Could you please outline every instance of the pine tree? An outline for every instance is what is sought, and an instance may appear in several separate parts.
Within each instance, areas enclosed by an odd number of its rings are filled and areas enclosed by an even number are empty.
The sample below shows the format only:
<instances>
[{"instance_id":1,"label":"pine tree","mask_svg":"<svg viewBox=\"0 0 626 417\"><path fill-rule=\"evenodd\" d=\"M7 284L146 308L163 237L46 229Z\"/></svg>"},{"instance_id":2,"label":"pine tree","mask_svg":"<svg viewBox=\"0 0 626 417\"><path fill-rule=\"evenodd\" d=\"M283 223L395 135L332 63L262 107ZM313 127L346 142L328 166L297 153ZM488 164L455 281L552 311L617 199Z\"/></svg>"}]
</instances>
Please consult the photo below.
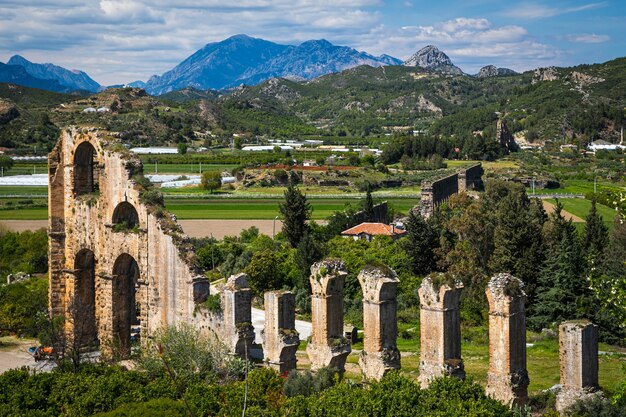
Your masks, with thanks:
<instances>
[{"instance_id":1,"label":"pine tree","mask_svg":"<svg viewBox=\"0 0 626 417\"><path fill-rule=\"evenodd\" d=\"M438 246L438 237L434 228L420 215L410 211L406 225L407 237L404 244L404 248L412 260L412 264L413 272L419 276L424 276L433 271L436 266L436 258L433 250Z\"/></svg>"},{"instance_id":2,"label":"pine tree","mask_svg":"<svg viewBox=\"0 0 626 417\"><path fill-rule=\"evenodd\" d=\"M374 222L374 203L370 189L369 185L368 184L366 196L364 203L364 213L365 221L368 222Z\"/></svg>"},{"instance_id":3,"label":"pine tree","mask_svg":"<svg viewBox=\"0 0 626 417\"><path fill-rule=\"evenodd\" d=\"M313 263L322 259L324 255L323 246L321 243L316 240L314 234L309 230L307 230L298 245L295 255L295 260L300 272L299 282L296 283L296 287L307 290L309 295L311 290L309 280L310 268Z\"/></svg>"},{"instance_id":4,"label":"pine tree","mask_svg":"<svg viewBox=\"0 0 626 417\"><path fill-rule=\"evenodd\" d=\"M537 330L556 322L580 318L589 316L589 312L585 310L589 304L590 291L585 274L586 264L576 230L571 220L566 220L562 214L562 205L557 201L555 210L551 217L547 235L547 258L539 277L539 285L537 293L537 299L529 313L529 324Z\"/></svg>"},{"instance_id":5,"label":"pine tree","mask_svg":"<svg viewBox=\"0 0 626 417\"><path fill-rule=\"evenodd\" d=\"M279 205L279 210L283 217L283 222L282 231L285 237L292 247L296 248L304 235L308 228L306 222L310 218L311 207L307 200L305 195L296 187L290 184L284 193L285 201Z\"/></svg>"},{"instance_id":6,"label":"pine tree","mask_svg":"<svg viewBox=\"0 0 626 417\"><path fill-rule=\"evenodd\" d=\"M591 208L586 218L585 231L584 248L590 258L594 261L601 257L604 253L609 241L608 227L604 224L603 219L597 212L595 197L592 201Z\"/></svg>"}]
</instances>

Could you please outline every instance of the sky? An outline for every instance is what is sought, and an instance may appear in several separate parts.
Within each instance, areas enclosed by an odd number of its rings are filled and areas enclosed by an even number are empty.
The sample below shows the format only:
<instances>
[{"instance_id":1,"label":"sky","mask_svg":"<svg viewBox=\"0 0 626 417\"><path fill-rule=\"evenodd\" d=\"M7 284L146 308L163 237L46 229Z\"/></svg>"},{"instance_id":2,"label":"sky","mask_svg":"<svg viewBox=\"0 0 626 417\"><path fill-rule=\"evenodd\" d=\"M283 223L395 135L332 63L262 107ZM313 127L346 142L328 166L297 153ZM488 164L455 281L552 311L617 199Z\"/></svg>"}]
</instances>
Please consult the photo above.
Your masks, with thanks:
<instances>
[{"instance_id":1,"label":"sky","mask_svg":"<svg viewBox=\"0 0 626 417\"><path fill-rule=\"evenodd\" d=\"M565 66L606 61L626 55L626 0L556 0L546 1L460 0L456 1L438 0L229 0L0 0L0 61L5 62L16 53L36 63L50 62L68 68L83 70L102 85L127 83L136 80L147 80L152 74L162 74L208 43L222 40L236 34L244 34L284 44L297 44L310 39L326 39L334 44L347 46L376 55L385 53L405 60L423 46L433 44L448 54L454 63L467 73L476 73L482 66L490 64L522 71L548 65Z\"/></svg>"}]
</instances>

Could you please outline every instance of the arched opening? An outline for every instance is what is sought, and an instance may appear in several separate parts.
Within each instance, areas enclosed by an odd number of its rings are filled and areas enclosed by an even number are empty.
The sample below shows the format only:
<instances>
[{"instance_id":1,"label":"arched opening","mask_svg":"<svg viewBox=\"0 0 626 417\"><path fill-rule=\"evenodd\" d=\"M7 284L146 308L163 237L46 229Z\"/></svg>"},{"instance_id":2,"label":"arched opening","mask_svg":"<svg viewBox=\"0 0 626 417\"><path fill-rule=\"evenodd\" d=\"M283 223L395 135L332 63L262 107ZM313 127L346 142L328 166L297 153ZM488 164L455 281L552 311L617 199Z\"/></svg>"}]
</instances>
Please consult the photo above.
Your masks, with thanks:
<instances>
[{"instance_id":1,"label":"arched opening","mask_svg":"<svg viewBox=\"0 0 626 417\"><path fill-rule=\"evenodd\" d=\"M139 226L139 217L137 211L133 205L127 202L120 202L116 207L113 213L112 222L117 228L122 229L132 229Z\"/></svg>"},{"instance_id":2,"label":"arched opening","mask_svg":"<svg viewBox=\"0 0 626 417\"><path fill-rule=\"evenodd\" d=\"M128 357L131 352L131 336L133 341L137 339L139 333L138 329L140 324L139 319L139 312L136 302L136 295L139 278L139 268L135 259L130 254L122 254L116 259L113 269L112 303L113 315L113 337L114 347L121 357Z\"/></svg>"},{"instance_id":3,"label":"arched opening","mask_svg":"<svg viewBox=\"0 0 626 417\"><path fill-rule=\"evenodd\" d=\"M83 249L76 255L74 264L75 288L75 293L72 305L69 306L74 333L81 346L91 346L97 344L97 333L95 309L95 260L94 253L88 249Z\"/></svg>"},{"instance_id":4,"label":"arched opening","mask_svg":"<svg viewBox=\"0 0 626 417\"><path fill-rule=\"evenodd\" d=\"M76 149L74 155L74 195L77 196L94 192L98 190L98 172L95 168L95 158L96 152L94 147L88 142L82 142Z\"/></svg>"}]
</instances>

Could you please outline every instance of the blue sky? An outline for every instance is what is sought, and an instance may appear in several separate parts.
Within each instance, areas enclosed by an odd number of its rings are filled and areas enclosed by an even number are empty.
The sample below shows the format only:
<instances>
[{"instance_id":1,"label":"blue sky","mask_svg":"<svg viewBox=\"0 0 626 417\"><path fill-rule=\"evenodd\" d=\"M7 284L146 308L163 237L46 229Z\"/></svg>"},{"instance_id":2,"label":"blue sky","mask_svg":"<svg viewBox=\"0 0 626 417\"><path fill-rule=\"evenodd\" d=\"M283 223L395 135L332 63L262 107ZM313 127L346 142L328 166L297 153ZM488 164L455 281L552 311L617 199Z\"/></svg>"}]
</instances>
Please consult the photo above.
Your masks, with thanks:
<instances>
[{"instance_id":1,"label":"blue sky","mask_svg":"<svg viewBox=\"0 0 626 417\"><path fill-rule=\"evenodd\" d=\"M242 33L284 44L296 44L306 40L324 38L336 44L345 45L374 54L384 53L405 59L426 44L436 45L450 56L453 62L470 74L487 64L507 67L520 71L548 65L564 66L605 61L626 55L626 0L589 1L575 0L534 1L470 0L461 1L385 0L194 0L0 0L0 61L6 62L11 55L20 54L35 62L49 62L86 71L101 84L125 83L167 71L203 45Z\"/></svg>"}]
</instances>

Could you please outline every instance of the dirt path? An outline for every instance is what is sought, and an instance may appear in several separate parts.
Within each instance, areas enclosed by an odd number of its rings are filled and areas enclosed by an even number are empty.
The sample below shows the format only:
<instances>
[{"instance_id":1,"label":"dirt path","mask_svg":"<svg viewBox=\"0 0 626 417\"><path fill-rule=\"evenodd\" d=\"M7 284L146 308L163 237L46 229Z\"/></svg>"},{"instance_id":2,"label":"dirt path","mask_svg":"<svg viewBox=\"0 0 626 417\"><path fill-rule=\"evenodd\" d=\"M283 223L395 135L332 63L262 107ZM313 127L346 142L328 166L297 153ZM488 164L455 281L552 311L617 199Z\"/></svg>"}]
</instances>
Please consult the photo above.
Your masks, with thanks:
<instances>
[{"instance_id":1,"label":"dirt path","mask_svg":"<svg viewBox=\"0 0 626 417\"><path fill-rule=\"evenodd\" d=\"M586 221L585 220L562 209L561 213L566 220L570 220L570 219L575 223L583 223ZM542 200L543 206L547 213L550 214L554 212L555 210L555 205L552 203Z\"/></svg>"},{"instance_id":2,"label":"dirt path","mask_svg":"<svg viewBox=\"0 0 626 417\"><path fill-rule=\"evenodd\" d=\"M260 233L265 234L271 237L274 229L274 220L178 220L186 234L192 237L208 237L212 234L214 238L221 239L225 236L239 235L242 230L255 226L260 230ZM42 228L47 228L48 224L47 220L5 220L0 223L10 230L20 232L27 230L36 230ZM277 220L275 224L276 229L276 233L280 232L282 225L281 221Z\"/></svg>"},{"instance_id":3,"label":"dirt path","mask_svg":"<svg viewBox=\"0 0 626 417\"><path fill-rule=\"evenodd\" d=\"M17 368L24 366L34 366L35 362L32 356L28 352L28 347L37 344L37 341L19 339L12 337L4 337L0 346L0 374L10 369Z\"/></svg>"}]
</instances>

